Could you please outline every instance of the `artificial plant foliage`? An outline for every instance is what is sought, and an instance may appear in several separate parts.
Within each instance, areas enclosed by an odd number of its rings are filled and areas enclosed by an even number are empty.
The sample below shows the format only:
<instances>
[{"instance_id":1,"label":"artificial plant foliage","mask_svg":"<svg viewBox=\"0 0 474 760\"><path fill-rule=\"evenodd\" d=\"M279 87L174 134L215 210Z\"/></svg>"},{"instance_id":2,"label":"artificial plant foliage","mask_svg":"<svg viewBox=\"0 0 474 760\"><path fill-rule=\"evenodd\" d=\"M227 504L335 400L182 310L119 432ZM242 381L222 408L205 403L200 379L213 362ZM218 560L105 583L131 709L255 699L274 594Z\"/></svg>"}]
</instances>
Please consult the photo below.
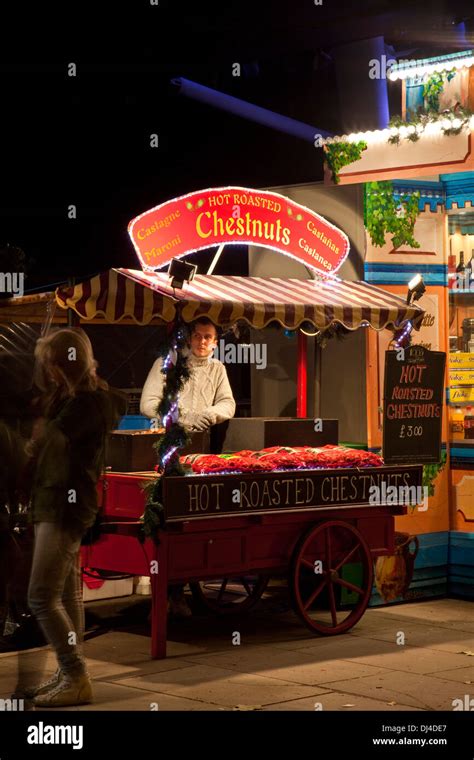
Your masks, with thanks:
<instances>
[{"instance_id":1,"label":"artificial plant foliage","mask_svg":"<svg viewBox=\"0 0 474 760\"><path fill-rule=\"evenodd\" d=\"M439 98L445 84L445 82L449 82L455 75L457 70L454 68L448 71L435 72L425 81L423 88L423 97L426 101L428 106L428 111L439 111Z\"/></svg>"},{"instance_id":2,"label":"artificial plant foliage","mask_svg":"<svg viewBox=\"0 0 474 760\"><path fill-rule=\"evenodd\" d=\"M389 128L395 128L399 129L402 127L411 128L411 131L407 131L406 139L412 142L417 142L420 138L421 134L429 120L429 116L419 114L418 116L410 120L409 125L398 115L389 120ZM388 140L389 143L398 145L402 139L400 134L397 133L390 136Z\"/></svg>"},{"instance_id":3,"label":"artificial plant foliage","mask_svg":"<svg viewBox=\"0 0 474 760\"><path fill-rule=\"evenodd\" d=\"M159 351L163 360L162 371L165 378L162 397L156 409L156 414L165 430L154 445L157 455L157 478L150 484L145 487L146 505L142 520L141 540L150 537L158 543L158 529L162 526L164 511L162 501L163 478L169 475L183 475L184 470L179 460L179 451L189 443L190 438L184 427L180 424L178 402L179 393L190 376L185 350L188 344L187 327L180 321L176 321L170 328L166 345Z\"/></svg>"},{"instance_id":4,"label":"artificial plant foliage","mask_svg":"<svg viewBox=\"0 0 474 760\"><path fill-rule=\"evenodd\" d=\"M324 147L325 153L325 161L331 172L333 183L339 183L339 172L343 167L360 159L362 153L367 147L367 143L363 141L357 142L336 142L326 143Z\"/></svg>"},{"instance_id":5,"label":"artificial plant foliage","mask_svg":"<svg viewBox=\"0 0 474 760\"><path fill-rule=\"evenodd\" d=\"M446 464L447 458L447 453L443 451L440 462L432 464L425 464L423 467L422 486L428 488L428 496L434 496L435 490L434 482L440 473L444 468Z\"/></svg>"},{"instance_id":6,"label":"artificial plant foliage","mask_svg":"<svg viewBox=\"0 0 474 760\"><path fill-rule=\"evenodd\" d=\"M444 118L451 122L450 126L443 126L442 129L444 135L455 135L459 134L470 125L470 121L473 114L471 109L458 106L457 108L453 109L448 112L443 114ZM460 122L461 123L454 126L454 122Z\"/></svg>"},{"instance_id":7,"label":"artificial plant foliage","mask_svg":"<svg viewBox=\"0 0 474 760\"><path fill-rule=\"evenodd\" d=\"M365 184L365 211L366 227L374 246L381 247L385 245L386 234L392 234L392 247L396 249L403 245L407 245L414 248L419 248L420 244L414 239L414 227L419 212L418 201L421 193L415 192L409 196L402 196L399 202L395 201L392 181L383 181L379 182L370 182Z\"/></svg>"}]
</instances>

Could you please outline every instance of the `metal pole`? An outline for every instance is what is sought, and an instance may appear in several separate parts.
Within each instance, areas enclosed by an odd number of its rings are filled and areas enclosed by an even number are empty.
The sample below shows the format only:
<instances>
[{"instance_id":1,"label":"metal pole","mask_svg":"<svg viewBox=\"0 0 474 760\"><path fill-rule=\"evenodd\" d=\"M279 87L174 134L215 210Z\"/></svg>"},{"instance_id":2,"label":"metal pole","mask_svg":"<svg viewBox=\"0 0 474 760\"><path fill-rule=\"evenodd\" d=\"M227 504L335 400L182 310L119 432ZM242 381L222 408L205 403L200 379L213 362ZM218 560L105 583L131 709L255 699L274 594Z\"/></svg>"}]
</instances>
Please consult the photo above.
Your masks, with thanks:
<instances>
[{"instance_id":1,"label":"metal pole","mask_svg":"<svg viewBox=\"0 0 474 760\"><path fill-rule=\"evenodd\" d=\"M305 418L307 415L307 336L298 329L297 348L297 418Z\"/></svg>"},{"instance_id":2,"label":"metal pole","mask_svg":"<svg viewBox=\"0 0 474 760\"><path fill-rule=\"evenodd\" d=\"M222 253L225 246L224 242L220 244L212 261L208 270L207 275L211 275Z\"/></svg>"},{"instance_id":3,"label":"metal pole","mask_svg":"<svg viewBox=\"0 0 474 760\"><path fill-rule=\"evenodd\" d=\"M314 375L315 379L314 392L314 414L315 418L321 418L321 385L322 363L321 365L322 352L319 343L315 340L314 353Z\"/></svg>"}]
</instances>

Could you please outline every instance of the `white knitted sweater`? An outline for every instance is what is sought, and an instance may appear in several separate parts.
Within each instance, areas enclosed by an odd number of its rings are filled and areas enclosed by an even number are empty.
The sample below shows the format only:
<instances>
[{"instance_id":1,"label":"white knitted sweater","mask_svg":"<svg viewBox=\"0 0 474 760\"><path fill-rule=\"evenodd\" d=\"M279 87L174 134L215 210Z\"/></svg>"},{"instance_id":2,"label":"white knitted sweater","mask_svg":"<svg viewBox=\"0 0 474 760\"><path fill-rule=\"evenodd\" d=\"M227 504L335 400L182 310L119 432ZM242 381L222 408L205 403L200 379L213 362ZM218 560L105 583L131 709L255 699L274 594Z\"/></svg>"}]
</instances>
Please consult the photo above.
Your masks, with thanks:
<instances>
[{"instance_id":1,"label":"white knitted sweater","mask_svg":"<svg viewBox=\"0 0 474 760\"><path fill-rule=\"evenodd\" d=\"M180 420L185 427L189 427L196 416L204 412L208 413L212 424L221 422L234 416L236 407L231 388L224 365L218 360L211 357L196 357L191 351L188 356L188 366L190 370L190 378L179 395ZM143 389L140 404L140 413L151 418L157 417L156 410L163 393L164 377L161 371L163 360L160 358L155 361L149 373Z\"/></svg>"}]
</instances>

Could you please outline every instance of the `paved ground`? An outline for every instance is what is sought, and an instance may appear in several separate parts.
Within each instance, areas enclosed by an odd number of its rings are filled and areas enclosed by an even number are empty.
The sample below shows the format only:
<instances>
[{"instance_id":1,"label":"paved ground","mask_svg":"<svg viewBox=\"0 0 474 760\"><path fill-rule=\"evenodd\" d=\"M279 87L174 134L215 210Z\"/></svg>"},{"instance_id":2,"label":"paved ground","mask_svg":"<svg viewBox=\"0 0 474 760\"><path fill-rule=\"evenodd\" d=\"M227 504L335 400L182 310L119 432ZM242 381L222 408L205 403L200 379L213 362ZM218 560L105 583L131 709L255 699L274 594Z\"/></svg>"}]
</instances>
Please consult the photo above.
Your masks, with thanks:
<instances>
[{"instance_id":1,"label":"paved ground","mask_svg":"<svg viewBox=\"0 0 474 760\"><path fill-rule=\"evenodd\" d=\"M318 638L307 631L279 597L269 594L253 612L228 619L199 616L171 623L168 634L168 658L160 661L150 659L147 617L150 602L139 598L89 603L88 608L88 639L85 650L94 684L95 701L93 705L70 710L215 710L313 711L317 709L343 711L425 711L452 710L454 699L474 698L474 622L473 602L447 599L369 609L356 627L343 636ZM32 683L56 670L53 654L46 648L0 654L0 698L8 698L14 690L19 676L23 682ZM240 645L232 644L236 633L240 633Z\"/></svg>"}]
</instances>

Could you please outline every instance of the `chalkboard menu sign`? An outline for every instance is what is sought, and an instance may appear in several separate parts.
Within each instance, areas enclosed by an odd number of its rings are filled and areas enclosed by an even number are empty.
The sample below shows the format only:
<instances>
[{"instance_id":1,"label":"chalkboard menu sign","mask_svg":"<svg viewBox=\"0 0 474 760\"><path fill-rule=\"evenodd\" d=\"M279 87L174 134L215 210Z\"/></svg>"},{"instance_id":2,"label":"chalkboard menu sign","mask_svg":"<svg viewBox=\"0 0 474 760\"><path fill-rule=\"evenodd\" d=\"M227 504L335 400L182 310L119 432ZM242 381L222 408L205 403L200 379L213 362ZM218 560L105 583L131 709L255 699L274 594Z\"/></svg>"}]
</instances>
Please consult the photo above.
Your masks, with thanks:
<instances>
[{"instance_id":1,"label":"chalkboard menu sign","mask_svg":"<svg viewBox=\"0 0 474 760\"><path fill-rule=\"evenodd\" d=\"M383 411L383 456L386 463L438 463L441 457L441 434L446 354L442 352L430 351L419 345L414 345L404 349L387 351L385 361L384 402Z\"/></svg>"}]
</instances>

